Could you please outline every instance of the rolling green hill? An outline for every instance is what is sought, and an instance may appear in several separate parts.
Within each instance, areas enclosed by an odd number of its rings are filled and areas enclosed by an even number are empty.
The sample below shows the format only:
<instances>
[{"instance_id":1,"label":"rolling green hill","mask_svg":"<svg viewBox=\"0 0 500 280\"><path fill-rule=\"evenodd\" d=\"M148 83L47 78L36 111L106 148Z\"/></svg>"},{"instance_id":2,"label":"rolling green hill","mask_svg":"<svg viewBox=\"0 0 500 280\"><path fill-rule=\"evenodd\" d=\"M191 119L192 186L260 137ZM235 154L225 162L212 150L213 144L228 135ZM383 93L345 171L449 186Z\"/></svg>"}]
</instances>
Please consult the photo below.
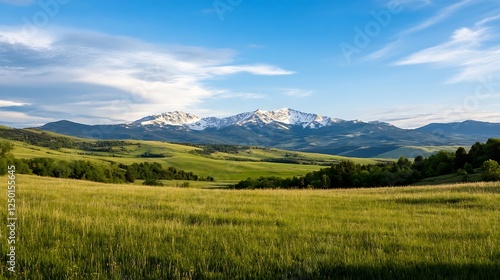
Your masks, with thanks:
<instances>
[{"instance_id":1,"label":"rolling green hill","mask_svg":"<svg viewBox=\"0 0 500 280\"><path fill-rule=\"evenodd\" d=\"M9 131L10 139L19 139L13 142L15 146L13 154L18 158L24 158L47 157L56 159L67 160L81 159L108 164L112 162L130 164L137 162L158 162L165 166L173 166L179 169L190 171L202 176L212 176L219 182L241 180L249 177L272 176L286 177L303 175L307 173L338 162L342 160L350 160L356 163L365 164L371 164L383 161L383 159L374 159L352 158L330 155L300 152L293 152L271 148L247 147L239 147L237 151L232 153L216 151L208 154L204 154L202 145L195 146L187 144L179 144L155 141L140 141L134 140L114 141L114 145L109 151L89 150L84 150L76 148L67 148L51 149L37 145L37 135L42 135L44 145L49 146L58 141L62 142L63 146L92 147L105 142L66 136L34 130L24 129ZM158 158L140 157L146 154L163 155ZM0 139L6 137L3 128L0 132ZM32 139L30 144L23 141L28 138ZM21 136L17 137L15 131Z\"/></svg>"}]
</instances>

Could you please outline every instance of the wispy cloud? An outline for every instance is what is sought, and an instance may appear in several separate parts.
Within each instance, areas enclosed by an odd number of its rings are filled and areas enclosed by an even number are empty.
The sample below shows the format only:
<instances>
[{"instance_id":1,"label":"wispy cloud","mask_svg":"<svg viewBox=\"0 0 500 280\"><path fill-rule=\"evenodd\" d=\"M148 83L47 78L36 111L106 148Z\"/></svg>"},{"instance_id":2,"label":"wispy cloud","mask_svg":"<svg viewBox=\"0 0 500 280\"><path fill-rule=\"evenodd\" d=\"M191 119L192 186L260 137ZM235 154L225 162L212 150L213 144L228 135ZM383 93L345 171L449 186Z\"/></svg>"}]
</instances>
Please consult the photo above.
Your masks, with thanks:
<instances>
[{"instance_id":1,"label":"wispy cloud","mask_svg":"<svg viewBox=\"0 0 500 280\"><path fill-rule=\"evenodd\" d=\"M282 69L278 67L267 65L236 65L232 66L218 66L207 68L211 74L216 75L227 75L239 73L248 73L256 75L267 75L271 76L276 75L287 75L294 74L295 72Z\"/></svg>"},{"instance_id":2,"label":"wispy cloud","mask_svg":"<svg viewBox=\"0 0 500 280\"><path fill-rule=\"evenodd\" d=\"M392 42L386 45L382 48L376 51L371 53L363 58L363 61L368 61L381 59L388 56L393 53L397 50L399 45L400 45L401 40L399 39L397 40Z\"/></svg>"},{"instance_id":3,"label":"wispy cloud","mask_svg":"<svg viewBox=\"0 0 500 280\"><path fill-rule=\"evenodd\" d=\"M448 18L467 5L474 2L477 2L477 0L463 0L448 6L439 10L436 14L415 26L405 30L401 32L399 36L403 37L411 34L431 27L443 21Z\"/></svg>"},{"instance_id":4,"label":"wispy cloud","mask_svg":"<svg viewBox=\"0 0 500 280\"><path fill-rule=\"evenodd\" d=\"M266 97L266 95L257 93L241 92L223 91L222 90L220 94L215 97L218 98L229 98L248 99L265 99Z\"/></svg>"},{"instance_id":5,"label":"wispy cloud","mask_svg":"<svg viewBox=\"0 0 500 280\"><path fill-rule=\"evenodd\" d=\"M404 30L400 32L396 35L396 39L390 42L383 47L376 51L364 57L364 61L371 60L376 60L384 58L391 55L395 53L398 48L401 44L406 38L414 33L430 28L452 16L461 9L472 3L477 2L477 0L463 0L453 4L445 7L441 9L436 13L432 16L419 23L414 26ZM409 0L401 0L404 2L400 2L403 6L407 6L417 4L421 6L427 6L433 3L429 0L430 1L421 0L423 1Z\"/></svg>"},{"instance_id":6,"label":"wispy cloud","mask_svg":"<svg viewBox=\"0 0 500 280\"><path fill-rule=\"evenodd\" d=\"M497 40L498 38L498 30L485 26L486 23L500 19L498 16L494 18L488 18L479 22L473 27L457 29L452 35L447 42L417 52L396 62L396 65L431 64L440 67L446 67L456 69L459 73L447 81L450 83L455 83L463 81L475 81L480 77L498 74L500 71L500 45Z\"/></svg>"},{"instance_id":7,"label":"wispy cloud","mask_svg":"<svg viewBox=\"0 0 500 280\"><path fill-rule=\"evenodd\" d=\"M255 49L261 49L266 48L262 45L258 44L251 44L247 45L248 48Z\"/></svg>"},{"instance_id":8,"label":"wispy cloud","mask_svg":"<svg viewBox=\"0 0 500 280\"><path fill-rule=\"evenodd\" d=\"M215 89L204 85L206 81L236 74L242 74L272 76L293 74L294 72L273 65L263 64L235 64L236 52L230 49L210 49L186 46L161 46L149 44L135 39L79 30L56 29L38 33L36 38L28 40L23 37L21 29L10 29L0 30L0 100L8 99L7 89L15 88L24 95L24 100L48 110L60 110L71 115L81 111L104 120L115 119L132 120L151 113L172 110L191 110L202 103L204 99L218 96L227 89ZM43 92L44 98L39 97Z\"/></svg>"},{"instance_id":9,"label":"wispy cloud","mask_svg":"<svg viewBox=\"0 0 500 280\"><path fill-rule=\"evenodd\" d=\"M301 98L307 97L312 95L315 92L311 90L298 89L290 88L289 89L285 89L283 90L283 94L290 97Z\"/></svg>"},{"instance_id":10,"label":"wispy cloud","mask_svg":"<svg viewBox=\"0 0 500 280\"><path fill-rule=\"evenodd\" d=\"M432 0L398 0L398 3L403 6L405 7L409 7L414 9L418 9L429 5L432 4ZM388 1L388 3L394 2L393 1L393 0Z\"/></svg>"},{"instance_id":11,"label":"wispy cloud","mask_svg":"<svg viewBox=\"0 0 500 280\"><path fill-rule=\"evenodd\" d=\"M21 112L4 111L0 111L0 118L2 121L2 125L5 125L15 127L35 127L40 126L46 123L55 120L51 118L38 117Z\"/></svg>"},{"instance_id":12,"label":"wispy cloud","mask_svg":"<svg viewBox=\"0 0 500 280\"><path fill-rule=\"evenodd\" d=\"M409 128L407 129L417 128L432 123L438 123L459 122L467 120L478 120L494 122L500 122L500 112L484 110L471 111L463 108L459 110L442 105L424 104L405 107L400 107L389 110L374 110L366 111L361 114L361 118L368 120L372 119L389 123L402 128Z\"/></svg>"}]
</instances>

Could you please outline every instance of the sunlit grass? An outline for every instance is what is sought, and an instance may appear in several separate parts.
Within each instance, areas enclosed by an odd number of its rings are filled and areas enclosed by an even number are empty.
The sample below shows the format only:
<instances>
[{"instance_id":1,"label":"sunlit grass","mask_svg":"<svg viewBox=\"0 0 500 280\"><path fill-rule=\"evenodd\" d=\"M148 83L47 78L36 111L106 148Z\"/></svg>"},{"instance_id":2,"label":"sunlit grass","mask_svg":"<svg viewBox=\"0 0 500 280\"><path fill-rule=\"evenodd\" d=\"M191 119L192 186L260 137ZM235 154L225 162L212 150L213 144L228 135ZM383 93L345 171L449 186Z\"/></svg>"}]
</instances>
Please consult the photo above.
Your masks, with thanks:
<instances>
[{"instance_id":1,"label":"sunlit grass","mask_svg":"<svg viewBox=\"0 0 500 280\"><path fill-rule=\"evenodd\" d=\"M107 152L88 152L71 149L52 150L16 141L11 141L15 146L13 153L16 158L30 159L36 157L45 157L68 161L76 159L87 160L98 163L105 164L112 162L127 164L138 162L158 162L165 167L172 166L178 169L192 172L202 177L211 176L218 181L236 181L243 180L249 177L272 176L288 177L305 175L306 173L318 170L325 166L313 165L260 162L263 158L283 158L286 153L294 153L305 159L313 161L320 161L335 162L348 159L361 164L376 164L376 159L351 158L329 155L310 153L292 152L275 149L252 149L250 153L232 154L219 153L212 155L216 158L210 158L190 153L195 147L156 141L144 141L126 140L127 144L124 148L126 152L121 152L117 147L114 155ZM146 152L164 154L165 158L142 158L138 156ZM227 160L227 157L244 158L251 161Z\"/></svg>"},{"instance_id":2,"label":"sunlit grass","mask_svg":"<svg viewBox=\"0 0 500 280\"><path fill-rule=\"evenodd\" d=\"M334 190L260 190L244 191L101 184L86 181L66 180L20 175L17 180L17 202L19 222L18 237L18 271L13 278L24 279L317 279L325 278L372 279L493 279L499 275L500 249L500 185L496 183L482 183L421 187ZM6 270L6 240L1 247L2 261L0 265L2 278L11 276ZM1 195L0 205L6 205L6 196ZM6 236L6 227L1 226L1 236ZM0 218L6 221L6 213L2 210Z\"/></svg>"}]
</instances>

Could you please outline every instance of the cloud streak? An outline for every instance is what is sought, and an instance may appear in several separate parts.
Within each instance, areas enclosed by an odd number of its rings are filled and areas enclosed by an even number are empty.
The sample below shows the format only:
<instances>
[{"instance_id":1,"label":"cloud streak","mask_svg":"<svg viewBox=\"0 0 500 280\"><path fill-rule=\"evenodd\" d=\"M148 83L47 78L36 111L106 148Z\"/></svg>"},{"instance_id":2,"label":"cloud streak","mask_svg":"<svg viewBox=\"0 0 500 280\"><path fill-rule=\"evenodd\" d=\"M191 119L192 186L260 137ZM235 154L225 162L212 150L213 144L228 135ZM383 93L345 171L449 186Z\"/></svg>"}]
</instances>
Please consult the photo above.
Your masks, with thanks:
<instances>
[{"instance_id":1,"label":"cloud streak","mask_svg":"<svg viewBox=\"0 0 500 280\"><path fill-rule=\"evenodd\" d=\"M463 0L459 2L448 6L440 10L433 16L413 27L405 30L398 35L401 37L407 36L411 34L431 27L443 21L448 18L467 5L476 1L477 0Z\"/></svg>"},{"instance_id":2,"label":"cloud streak","mask_svg":"<svg viewBox=\"0 0 500 280\"><path fill-rule=\"evenodd\" d=\"M361 116L365 119L371 119L386 122L402 128L413 129L432 123L437 123L460 122L467 120L477 120L495 122L500 122L500 113L490 110L475 110L471 111L463 108L459 109L453 108L446 106L440 106L431 104L425 105L423 104L418 106L400 107L390 110L372 110L368 112L364 112Z\"/></svg>"},{"instance_id":3,"label":"cloud streak","mask_svg":"<svg viewBox=\"0 0 500 280\"><path fill-rule=\"evenodd\" d=\"M6 100L0 100L0 107L7 107L24 106L29 105L29 104Z\"/></svg>"},{"instance_id":4,"label":"cloud streak","mask_svg":"<svg viewBox=\"0 0 500 280\"><path fill-rule=\"evenodd\" d=\"M313 93L314 95L314 91L301 89L289 88L291 89L285 89L283 90L283 94L290 97L299 98L303 98L311 96Z\"/></svg>"},{"instance_id":5,"label":"cloud streak","mask_svg":"<svg viewBox=\"0 0 500 280\"><path fill-rule=\"evenodd\" d=\"M496 17L494 18L488 18L479 22L473 27L457 29L451 36L448 41L432 47L414 53L396 62L395 65L405 65L428 64L434 65L438 67L444 67L456 69L458 73L447 81L449 83L456 83L466 81L476 81L481 77L485 77L491 75L497 75L500 71L500 44L498 44L498 31L483 24L500 19Z\"/></svg>"},{"instance_id":6,"label":"cloud streak","mask_svg":"<svg viewBox=\"0 0 500 280\"><path fill-rule=\"evenodd\" d=\"M456 13L461 9L472 3L477 2L477 0L463 0L459 2L445 7L441 9L435 14L427 19L410 28L404 30L398 33L395 40L387 44L383 47L376 51L364 57L364 61L376 60L381 59L390 55L394 53L402 44L407 37L417 32L419 32L429 28L443 21L452 16ZM403 1L402 3L405 7L415 2L419 3L423 6L427 6L431 4L431 1L410 1Z\"/></svg>"}]
</instances>

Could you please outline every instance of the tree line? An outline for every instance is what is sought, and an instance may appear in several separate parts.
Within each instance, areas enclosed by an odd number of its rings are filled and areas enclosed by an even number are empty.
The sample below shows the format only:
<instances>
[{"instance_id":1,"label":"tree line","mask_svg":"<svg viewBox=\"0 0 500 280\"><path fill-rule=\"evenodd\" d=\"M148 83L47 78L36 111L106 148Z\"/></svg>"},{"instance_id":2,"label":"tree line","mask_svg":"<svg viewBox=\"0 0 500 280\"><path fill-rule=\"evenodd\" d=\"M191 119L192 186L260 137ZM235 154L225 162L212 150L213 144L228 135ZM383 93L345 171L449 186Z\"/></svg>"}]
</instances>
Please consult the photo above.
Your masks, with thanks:
<instances>
[{"instance_id":1,"label":"tree line","mask_svg":"<svg viewBox=\"0 0 500 280\"><path fill-rule=\"evenodd\" d=\"M498 163L500 159L500 139L489 139L486 143L475 143L468 152L461 146L454 152L441 151L428 157L417 156L413 162L404 157L399 158L397 162L372 165L362 165L347 161L342 161L327 168L308 173L304 176L288 178L272 177L249 178L241 181L233 187L237 189L280 188L310 188L319 189L342 188L397 186L405 186L419 181L426 178L442 175L457 173L462 175L465 180L469 174L474 173L474 168L482 168L482 179L486 181L495 181L500 180L500 168Z\"/></svg>"},{"instance_id":2,"label":"tree line","mask_svg":"<svg viewBox=\"0 0 500 280\"><path fill-rule=\"evenodd\" d=\"M250 146L240 146L236 145L220 144L194 144L180 143L184 145L188 145L199 148L202 148L190 151L190 153L194 154L205 155L209 155L213 153L219 152L231 154L238 154L239 152L247 150L251 148Z\"/></svg>"},{"instance_id":3,"label":"tree line","mask_svg":"<svg viewBox=\"0 0 500 280\"><path fill-rule=\"evenodd\" d=\"M42 131L38 132L37 129L32 129L33 131L25 129L14 129L0 128L2 138L10 140L19 141L38 146L44 147L55 150L58 150L62 148L75 149L97 152L113 152L113 147L122 147L126 145L126 142L121 140L114 140L84 141L74 140L68 137L50 135L52 134Z\"/></svg>"},{"instance_id":4,"label":"tree line","mask_svg":"<svg viewBox=\"0 0 500 280\"><path fill-rule=\"evenodd\" d=\"M120 163L119 167L124 169L128 172L126 174L131 178L141 179L144 180L148 179L165 180L181 180L204 181L216 181L213 177L209 176L205 177L199 176L191 172L184 171L171 166L166 169L163 168L161 164L155 162L151 163L146 162L142 163L134 163L128 166Z\"/></svg>"}]
</instances>

